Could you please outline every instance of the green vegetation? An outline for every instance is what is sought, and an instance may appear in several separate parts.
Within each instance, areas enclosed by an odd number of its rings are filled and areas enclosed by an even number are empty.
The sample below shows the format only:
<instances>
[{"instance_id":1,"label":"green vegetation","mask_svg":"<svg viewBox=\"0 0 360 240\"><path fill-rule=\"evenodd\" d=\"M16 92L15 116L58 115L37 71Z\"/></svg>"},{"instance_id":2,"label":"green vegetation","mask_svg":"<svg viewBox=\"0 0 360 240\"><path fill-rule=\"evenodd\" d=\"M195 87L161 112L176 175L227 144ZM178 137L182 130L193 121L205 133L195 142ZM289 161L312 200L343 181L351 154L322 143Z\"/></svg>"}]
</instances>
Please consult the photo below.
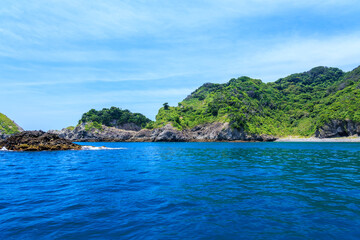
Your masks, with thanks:
<instances>
[{"instance_id":1,"label":"green vegetation","mask_svg":"<svg viewBox=\"0 0 360 240\"><path fill-rule=\"evenodd\" d=\"M65 129L71 130L71 131L75 129L75 127L74 126L70 126Z\"/></svg>"},{"instance_id":2,"label":"green vegetation","mask_svg":"<svg viewBox=\"0 0 360 240\"><path fill-rule=\"evenodd\" d=\"M164 110L169 110L169 106L167 102L163 104Z\"/></svg>"},{"instance_id":3,"label":"green vegetation","mask_svg":"<svg viewBox=\"0 0 360 240\"><path fill-rule=\"evenodd\" d=\"M12 134L20 132L19 129L16 124L5 115L1 113L0 114L0 133L7 134Z\"/></svg>"},{"instance_id":4,"label":"green vegetation","mask_svg":"<svg viewBox=\"0 0 360 240\"><path fill-rule=\"evenodd\" d=\"M123 110L119 108L115 107L111 107L110 109L104 108L99 111L92 109L86 113L83 114L81 119L80 119L79 123L86 123L85 129L97 128L96 129L102 130L101 124L110 127L114 127L122 125L127 123L131 123L135 124L140 127L144 127L152 121L143 115L139 113L132 113L128 110Z\"/></svg>"},{"instance_id":5,"label":"green vegetation","mask_svg":"<svg viewBox=\"0 0 360 240\"><path fill-rule=\"evenodd\" d=\"M348 73L336 68L316 67L307 72L294 74L271 83L264 83L260 80L243 77L232 79L226 84L218 84L206 83L195 91L175 107L171 107L167 105L160 109L155 121L150 127L160 127L170 122L175 127L179 129L191 128L199 124L215 122L230 122L232 127L245 130L250 133L267 134L278 136L296 135L303 136L309 136L314 134L316 130L331 119L360 121L360 67Z\"/></svg>"},{"instance_id":6,"label":"green vegetation","mask_svg":"<svg viewBox=\"0 0 360 240\"><path fill-rule=\"evenodd\" d=\"M88 122L87 124L86 122L85 129L86 131L90 131L92 129L98 129L99 131L103 131L101 130L103 129L101 124L97 122Z\"/></svg>"}]
</instances>

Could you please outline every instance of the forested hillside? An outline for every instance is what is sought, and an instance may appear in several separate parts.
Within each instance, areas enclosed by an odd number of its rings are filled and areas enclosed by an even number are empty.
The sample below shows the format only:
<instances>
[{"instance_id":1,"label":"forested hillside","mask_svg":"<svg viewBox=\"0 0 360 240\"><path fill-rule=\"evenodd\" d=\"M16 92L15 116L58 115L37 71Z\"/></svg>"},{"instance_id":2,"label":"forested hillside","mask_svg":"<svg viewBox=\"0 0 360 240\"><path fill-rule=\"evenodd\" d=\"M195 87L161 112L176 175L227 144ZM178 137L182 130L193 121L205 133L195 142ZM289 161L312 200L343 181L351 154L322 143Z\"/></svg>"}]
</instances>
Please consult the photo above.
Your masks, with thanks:
<instances>
[{"instance_id":1,"label":"forested hillside","mask_svg":"<svg viewBox=\"0 0 360 240\"><path fill-rule=\"evenodd\" d=\"M317 67L306 72L294 74L270 83L264 83L260 80L243 77L232 79L227 83L221 84L206 83L195 91L175 107L164 107L160 109L155 122L149 124L150 127L159 127L171 122L173 126L179 129L191 128L200 124L215 122L230 122L233 128L243 129L249 133L262 134L269 134L277 136L295 135L306 136L314 135L316 130L331 120L349 120L360 123L360 113L359 109L360 103L360 67L346 73L337 68Z\"/></svg>"},{"instance_id":2,"label":"forested hillside","mask_svg":"<svg viewBox=\"0 0 360 240\"><path fill-rule=\"evenodd\" d=\"M112 127L117 127L121 126L125 124L134 124L142 128L146 126L151 120L147 118L142 114L138 113L133 113L126 109L125 110L115 107L111 107L110 109L106 108L99 110L92 109L86 113L84 113L78 123L91 123L90 127L101 128L101 125Z\"/></svg>"}]
</instances>

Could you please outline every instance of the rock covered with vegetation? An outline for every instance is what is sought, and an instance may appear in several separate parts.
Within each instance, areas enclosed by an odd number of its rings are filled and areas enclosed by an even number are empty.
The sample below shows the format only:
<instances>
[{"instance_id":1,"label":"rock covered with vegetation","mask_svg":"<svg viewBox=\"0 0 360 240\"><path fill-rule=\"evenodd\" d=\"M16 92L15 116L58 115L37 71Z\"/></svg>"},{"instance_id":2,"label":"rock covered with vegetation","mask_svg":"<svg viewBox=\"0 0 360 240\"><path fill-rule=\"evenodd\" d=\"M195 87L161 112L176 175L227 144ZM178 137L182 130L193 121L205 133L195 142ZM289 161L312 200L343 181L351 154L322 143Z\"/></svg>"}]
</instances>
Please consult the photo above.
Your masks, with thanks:
<instances>
[{"instance_id":1,"label":"rock covered with vegetation","mask_svg":"<svg viewBox=\"0 0 360 240\"><path fill-rule=\"evenodd\" d=\"M271 83L264 83L260 80L243 77L232 79L224 84L216 84L208 83L203 85L186 98L175 107L166 107L160 109L155 122L151 123L151 127L158 128L170 123L178 129L190 129L199 125L217 122L224 123L228 122L232 128L251 134L260 135L264 134L276 136L287 136L291 135L304 136L314 136L316 132L318 137L347 136L360 133L356 131L347 131L345 122L350 122L354 125L358 126L360 122L360 67L346 73L337 68L317 67L307 72L294 74ZM333 120L343 122L345 130L337 134L328 134L334 132L337 124L332 124Z\"/></svg>"},{"instance_id":2,"label":"rock covered with vegetation","mask_svg":"<svg viewBox=\"0 0 360 240\"><path fill-rule=\"evenodd\" d=\"M146 126L151 120L147 118L142 114L138 113L133 113L128 110L123 110L119 108L115 107L108 108L104 108L98 111L94 109L92 109L86 113L84 113L79 121L79 124L83 123L87 124L91 124L100 129L102 125L109 127L114 127L119 129L130 130L138 131Z\"/></svg>"},{"instance_id":3,"label":"rock covered with vegetation","mask_svg":"<svg viewBox=\"0 0 360 240\"><path fill-rule=\"evenodd\" d=\"M270 83L264 83L260 80L247 77L241 77L222 84L207 83L202 86L192 93L175 107L170 107L167 102L159 111L154 122L139 114L133 114L129 111L113 107L99 111L91 110L83 115L78 126L69 128L54 132L67 139L82 141L237 141L272 141L279 137L290 136L297 136L325 138L360 135L360 67L348 72L344 72L338 68L316 67L307 72L294 74Z\"/></svg>"},{"instance_id":4,"label":"rock covered with vegetation","mask_svg":"<svg viewBox=\"0 0 360 240\"><path fill-rule=\"evenodd\" d=\"M75 144L68 140L61 138L57 134L46 133L42 131L22 131L24 132L17 133L4 140L0 141L0 148L4 147L8 150L15 151L42 151L63 150L80 150L82 147L79 145Z\"/></svg>"},{"instance_id":5,"label":"rock covered with vegetation","mask_svg":"<svg viewBox=\"0 0 360 240\"><path fill-rule=\"evenodd\" d=\"M13 121L10 119L5 115L1 113L0 114L0 139L4 139L8 137L13 134L23 131L23 129Z\"/></svg>"}]
</instances>

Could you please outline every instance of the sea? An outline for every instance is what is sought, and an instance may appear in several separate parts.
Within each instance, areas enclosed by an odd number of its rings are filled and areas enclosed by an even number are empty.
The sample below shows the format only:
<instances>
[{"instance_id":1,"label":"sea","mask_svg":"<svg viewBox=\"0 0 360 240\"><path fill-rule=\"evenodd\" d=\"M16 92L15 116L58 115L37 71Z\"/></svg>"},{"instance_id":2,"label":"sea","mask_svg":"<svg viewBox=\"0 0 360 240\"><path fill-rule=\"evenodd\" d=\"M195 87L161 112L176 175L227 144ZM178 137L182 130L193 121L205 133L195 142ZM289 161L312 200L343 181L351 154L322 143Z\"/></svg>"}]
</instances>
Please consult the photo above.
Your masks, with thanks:
<instances>
[{"instance_id":1,"label":"sea","mask_svg":"<svg viewBox=\"0 0 360 240\"><path fill-rule=\"evenodd\" d=\"M76 151L32 152L18 152L0 151L0 239L225 239L360 239L360 143L288 143L284 142L260 143L238 143L215 142L211 143L79 143L83 145L106 146L101 150L94 148Z\"/></svg>"}]
</instances>

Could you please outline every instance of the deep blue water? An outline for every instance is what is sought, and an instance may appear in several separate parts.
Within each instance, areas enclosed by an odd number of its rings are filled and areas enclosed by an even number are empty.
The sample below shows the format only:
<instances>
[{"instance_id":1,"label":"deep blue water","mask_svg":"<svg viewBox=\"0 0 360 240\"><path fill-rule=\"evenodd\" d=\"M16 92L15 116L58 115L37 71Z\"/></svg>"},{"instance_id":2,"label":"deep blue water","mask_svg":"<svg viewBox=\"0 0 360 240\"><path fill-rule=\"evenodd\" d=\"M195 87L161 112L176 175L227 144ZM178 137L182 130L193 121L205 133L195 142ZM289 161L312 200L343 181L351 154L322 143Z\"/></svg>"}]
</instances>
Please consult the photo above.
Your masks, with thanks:
<instances>
[{"instance_id":1,"label":"deep blue water","mask_svg":"<svg viewBox=\"0 0 360 240\"><path fill-rule=\"evenodd\" d=\"M360 239L360 143L90 143L97 146L122 147L127 149L92 151L24 152L0 152L0 239Z\"/></svg>"}]
</instances>

